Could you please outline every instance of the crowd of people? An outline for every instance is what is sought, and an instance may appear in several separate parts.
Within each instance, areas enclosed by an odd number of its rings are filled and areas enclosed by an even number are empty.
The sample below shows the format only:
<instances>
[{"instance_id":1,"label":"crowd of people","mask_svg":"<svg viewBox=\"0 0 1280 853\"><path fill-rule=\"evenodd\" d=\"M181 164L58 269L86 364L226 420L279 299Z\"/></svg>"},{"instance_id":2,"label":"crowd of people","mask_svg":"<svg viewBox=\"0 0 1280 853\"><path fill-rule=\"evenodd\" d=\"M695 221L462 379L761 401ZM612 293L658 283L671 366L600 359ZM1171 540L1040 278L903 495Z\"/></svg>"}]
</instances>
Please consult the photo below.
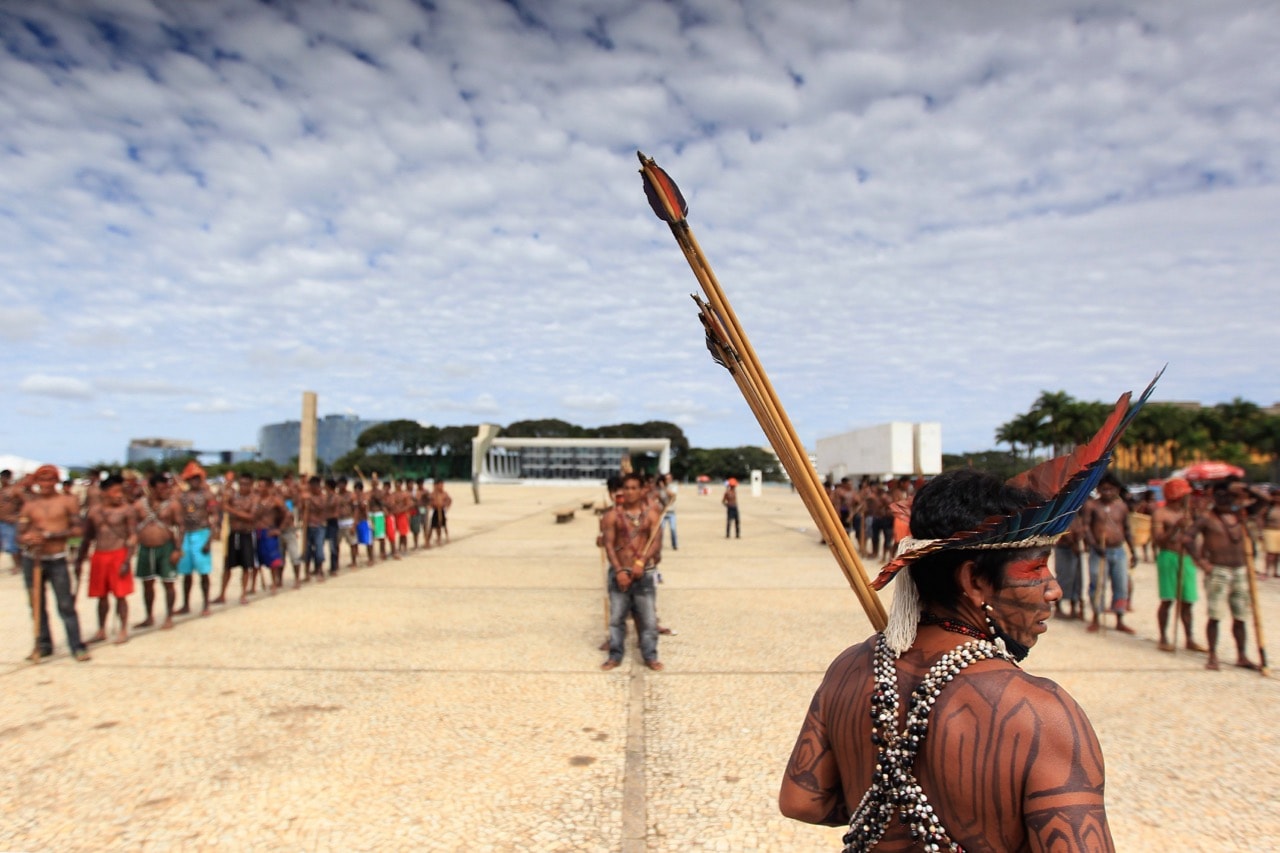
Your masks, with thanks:
<instances>
[{"instance_id":1,"label":"crowd of people","mask_svg":"<svg viewBox=\"0 0 1280 853\"><path fill-rule=\"evenodd\" d=\"M273 595L285 586L286 562L292 573L292 588L338 574L346 545L352 570L360 564L362 547L367 566L449 541L447 516L452 500L442 482L409 479L381 480L376 473L356 481L285 475L280 482L233 474L216 488L194 460L175 478L168 474L90 476L84 487L60 479L58 468L47 464L17 481L8 469L0 473L0 552L14 561L10 571L23 573L36 627L36 642L29 658L36 662L54 652L46 604L51 591L74 659L89 661L88 644L107 640L113 599L119 624L112 638L117 644L129 640L129 597L141 581L145 615L133 628L154 627L158 581L164 593L163 629L173 628L175 616L192 613L194 581L199 578L200 615L209 616L212 606L225 605L234 572L239 571L239 603L261 592ZM89 565L87 595L97 601L98 630L83 638L75 605L86 561ZM213 598L213 542L224 541L221 581Z\"/></svg>"},{"instance_id":2,"label":"crowd of people","mask_svg":"<svg viewBox=\"0 0 1280 853\"><path fill-rule=\"evenodd\" d=\"M1215 481L1195 490L1184 478L1165 480L1161 493L1148 488L1135 494L1109 473L1054 547L1052 565L1064 596L1054 605L1057 618L1086 621L1090 633L1103 629L1103 616L1113 616L1115 631L1134 634L1124 615L1131 610L1132 572L1141 560L1156 562L1161 651L1175 651L1168 626L1174 609L1183 628L1185 649L1208 654L1207 668L1220 669L1217 647L1221 623L1229 617L1237 651L1236 666L1258 668L1244 650L1251 605L1245 566L1258 554L1266 557L1256 568L1259 578L1280 577L1280 490L1264 490L1235 479ZM858 542L860 554L866 559L887 562L894 557L898 541L908 534L905 514L894 507L907 507L923 480L903 477L881 482L866 477L855 487L848 477L827 485L828 494L851 538ZM1208 607L1204 644L1193 636L1193 606L1200 601L1202 589Z\"/></svg>"}]
</instances>

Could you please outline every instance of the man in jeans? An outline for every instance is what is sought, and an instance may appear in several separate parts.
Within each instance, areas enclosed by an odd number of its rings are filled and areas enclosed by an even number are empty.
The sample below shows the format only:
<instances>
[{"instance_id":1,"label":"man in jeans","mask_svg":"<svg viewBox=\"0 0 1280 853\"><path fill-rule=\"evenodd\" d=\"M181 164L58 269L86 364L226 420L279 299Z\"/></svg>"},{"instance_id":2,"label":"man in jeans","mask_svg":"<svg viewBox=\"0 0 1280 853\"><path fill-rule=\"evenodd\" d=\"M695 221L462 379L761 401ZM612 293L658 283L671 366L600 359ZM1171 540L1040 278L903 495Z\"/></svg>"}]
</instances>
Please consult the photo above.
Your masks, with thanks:
<instances>
[{"instance_id":1,"label":"man in jeans","mask_svg":"<svg viewBox=\"0 0 1280 853\"><path fill-rule=\"evenodd\" d=\"M1082 513L1085 519L1085 539L1089 554L1090 598L1093 604L1093 619L1087 630L1092 632L1099 629L1101 612L1105 605L1102 599L1100 572L1104 566L1112 586L1111 607L1116 616L1116 630L1133 635L1134 629L1124 624L1123 618L1128 609L1129 589L1128 570L1137 565L1137 554L1130 529L1128 508L1120 497L1121 483L1110 473L1098 485L1099 498L1086 504ZM1129 557L1126 565L1124 545L1128 545Z\"/></svg>"},{"instance_id":2,"label":"man in jeans","mask_svg":"<svg viewBox=\"0 0 1280 853\"><path fill-rule=\"evenodd\" d=\"M88 661L90 656L81 636L68 565L68 539L81 533L80 507L75 497L58 492L59 471L53 465L43 465L35 471L31 492L23 506L17 529L18 542L22 549L22 570L33 608L33 616L38 627L36 647L28 658L35 662L52 653L53 647L46 605L45 586L52 587L59 614L63 622L70 651L77 661ZM38 569L40 574L38 590L35 576Z\"/></svg>"},{"instance_id":3,"label":"man in jeans","mask_svg":"<svg viewBox=\"0 0 1280 853\"><path fill-rule=\"evenodd\" d=\"M657 651L658 630L655 601L655 573L653 569L662 542L654 533L660 529L662 511L660 507L645 500L640 475L628 473L624 477L619 499L602 524L609 576L610 623L609 636L609 658L600 666L605 671L620 666L625 650L625 621L627 613L633 609L645 665L653 671L663 670Z\"/></svg>"}]
</instances>

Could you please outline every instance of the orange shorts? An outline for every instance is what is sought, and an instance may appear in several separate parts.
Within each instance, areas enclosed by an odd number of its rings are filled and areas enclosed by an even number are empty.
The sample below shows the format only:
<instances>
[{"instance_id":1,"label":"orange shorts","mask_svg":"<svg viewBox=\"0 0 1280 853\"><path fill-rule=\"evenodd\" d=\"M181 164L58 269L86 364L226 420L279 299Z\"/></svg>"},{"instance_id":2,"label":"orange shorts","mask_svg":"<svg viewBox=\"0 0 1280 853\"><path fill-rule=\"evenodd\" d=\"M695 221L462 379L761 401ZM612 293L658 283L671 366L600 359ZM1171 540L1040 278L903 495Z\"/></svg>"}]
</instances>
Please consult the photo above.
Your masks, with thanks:
<instances>
[{"instance_id":1,"label":"orange shorts","mask_svg":"<svg viewBox=\"0 0 1280 853\"><path fill-rule=\"evenodd\" d=\"M91 567L88 591L89 598L104 598L109 594L118 598L126 597L133 592L134 586L132 572L127 570L122 578L120 572L122 566L127 568L128 548L121 548L113 551L95 551L91 558Z\"/></svg>"},{"instance_id":2,"label":"orange shorts","mask_svg":"<svg viewBox=\"0 0 1280 853\"><path fill-rule=\"evenodd\" d=\"M398 533L402 536L408 536L410 532L409 512L395 514L395 522Z\"/></svg>"}]
</instances>

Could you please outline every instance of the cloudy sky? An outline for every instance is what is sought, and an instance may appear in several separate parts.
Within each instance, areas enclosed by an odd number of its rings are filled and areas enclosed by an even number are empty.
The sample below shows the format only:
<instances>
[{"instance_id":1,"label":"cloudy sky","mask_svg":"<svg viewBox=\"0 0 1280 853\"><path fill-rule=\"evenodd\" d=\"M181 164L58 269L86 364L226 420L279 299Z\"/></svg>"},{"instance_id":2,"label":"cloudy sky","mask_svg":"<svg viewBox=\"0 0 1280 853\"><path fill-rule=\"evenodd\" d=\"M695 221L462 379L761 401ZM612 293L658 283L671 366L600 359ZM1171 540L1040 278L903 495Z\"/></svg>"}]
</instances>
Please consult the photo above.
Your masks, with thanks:
<instances>
[{"instance_id":1,"label":"cloudy sky","mask_svg":"<svg viewBox=\"0 0 1280 853\"><path fill-rule=\"evenodd\" d=\"M690 222L804 441L890 420L941 420L947 452L993 448L995 429L1048 389L1108 401L1170 364L1155 399L1280 401L1274 338L1280 316L1280 5L1257 2L1015 2L516 0L250 2L246 0L0 0L0 451L67 463L121 459L131 436L183 437L211 450L254 444L260 424L299 417L301 391L318 391L321 412L455 424L554 417L585 425L659 419L677 422L697 447L764 442L729 376L707 356L690 294L698 287L667 229L647 208L634 152L651 154L679 183L690 204Z\"/></svg>"}]
</instances>

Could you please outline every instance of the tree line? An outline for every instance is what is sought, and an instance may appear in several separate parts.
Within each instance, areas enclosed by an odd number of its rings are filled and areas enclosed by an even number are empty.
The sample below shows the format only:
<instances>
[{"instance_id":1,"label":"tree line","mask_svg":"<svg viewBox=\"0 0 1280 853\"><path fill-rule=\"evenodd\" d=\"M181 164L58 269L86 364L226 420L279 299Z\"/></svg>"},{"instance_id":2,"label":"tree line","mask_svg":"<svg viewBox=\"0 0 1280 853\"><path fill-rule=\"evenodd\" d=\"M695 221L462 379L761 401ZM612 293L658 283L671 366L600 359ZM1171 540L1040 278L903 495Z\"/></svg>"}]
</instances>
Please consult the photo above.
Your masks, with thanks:
<instances>
[{"instance_id":1,"label":"tree line","mask_svg":"<svg viewBox=\"0 0 1280 853\"><path fill-rule=\"evenodd\" d=\"M1237 397L1230 402L1198 407L1167 403L1147 403L1122 438L1115 466L1120 474L1131 478L1162 477L1199 459L1217 459L1243 467L1253 480L1280 480L1280 415L1266 413L1259 405ZM1015 465L1030 466L1040 450L1057 456L1088 440L1100 428L1113 404L1078 400L1064 391L1042 391L1029 410L1000 425L994 434L998 443L1008 445Z\"/></svg>"}]
</instances>

